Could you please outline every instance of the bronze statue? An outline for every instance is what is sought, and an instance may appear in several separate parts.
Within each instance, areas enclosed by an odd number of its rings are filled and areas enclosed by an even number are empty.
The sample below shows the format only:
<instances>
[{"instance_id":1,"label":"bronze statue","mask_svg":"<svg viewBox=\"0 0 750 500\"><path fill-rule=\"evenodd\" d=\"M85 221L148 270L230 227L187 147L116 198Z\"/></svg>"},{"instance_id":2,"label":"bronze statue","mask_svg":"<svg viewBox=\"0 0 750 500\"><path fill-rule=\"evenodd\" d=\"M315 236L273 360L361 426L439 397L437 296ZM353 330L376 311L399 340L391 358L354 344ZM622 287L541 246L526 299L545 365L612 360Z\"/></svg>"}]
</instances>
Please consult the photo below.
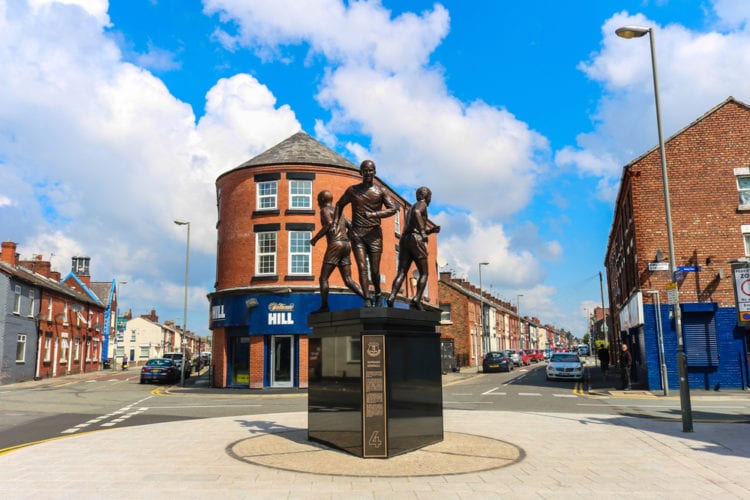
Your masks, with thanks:
<instances>
[{"instance_id":1,"label":"bronze statue","mask_svg":"<svg viewBox=\"0 0 750 500\"><path fill-rule=\"evenodd\" d=\"M338 201L335 209L334 222L338 223L345 206L351 203L352 207L352 221L351 242L358 268L360 284L365 300L365 305L374 307L380 305L381 290L380 283L380 265L383 243L382 236L381 219L392 216L397 212L398 208L383 188L373 183L376 171L375 163L371 160L365 160L360 164L361 183L349 187ZM368 258L371 272L370 278L374 289L374 295L370 297L367 268Z\"/></svg>"},{"instance_id":2,"label":"bronze statue","mask_svg":"<svg viewBox=\"0 0 750 500\"><path fill-rule=\"evenodd\" d=\"M428 260L427 235L440 232L440 226L434 226L428 229L427 224L428 217L427 208L431 201L431 190L424 186L417 189L416 194L417 202L409 208L399 246L397 275L393 282L387 302L388 307L393 307L396 296L407 274L412 262L416 265L419 275L416 293L410 304L410 308L422 310L422 297L427 283L429 271Z\"/></svg>"},{"instance_id":3,"label":"bronze statue","mask_svg":"<svg viewBox=\"0 0 750 500\"><path fill-rule=\"evenodd\" d=\"M328 279L337 266L347 287L355 293L366 300L361 288L351 277L351 263L350 259L351 247L348 232L351 227L350 221L344 216L339 217L338 222L334 223L333 194L326 189L318 193L318 203L320 210L321 229L310 239L310 244L314 246L317 241L325 235L327 240L327 247L320 273L319 281L321 297L321 306L316 312L326 312L330 310L328 305L329 285Z\"/></svg>"}]
</instances>

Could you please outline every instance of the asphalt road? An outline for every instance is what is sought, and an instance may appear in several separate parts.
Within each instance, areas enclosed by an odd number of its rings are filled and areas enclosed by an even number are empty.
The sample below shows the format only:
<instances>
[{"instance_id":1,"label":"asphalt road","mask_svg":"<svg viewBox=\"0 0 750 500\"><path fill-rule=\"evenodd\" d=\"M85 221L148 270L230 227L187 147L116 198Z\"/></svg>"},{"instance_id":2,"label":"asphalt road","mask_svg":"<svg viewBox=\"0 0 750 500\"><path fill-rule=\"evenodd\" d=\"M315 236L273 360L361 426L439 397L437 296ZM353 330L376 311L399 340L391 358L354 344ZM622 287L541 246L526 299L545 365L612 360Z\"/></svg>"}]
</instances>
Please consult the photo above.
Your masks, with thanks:
<instances>
[{"instance_id":1,"label":"asphalt road","mask_svg":"<svg viewBox=\"0 0 750 500\"><path fill-rule=\"evenodd\" d=\"M0 387L0 451L11 447L67 435L119 427L192 419L305 411L307 403L306 390L259 391L241 390L208 390L206 374L188 380L185 389L175 386L141 385L136 370L125 372L98 372L82 378L71 377ZM568 381L547 381L544 372L545 362L517 368L510 373L464 374L443 387L444 408L466 410L579 413L636 416L646 418L676 420L680 419L680 403L678 397L660 398L644 392L620 393L588 392L588 383ZM695 397L692 403L694 421L750 422L750 398L746 395L731 396ZM587 377L601 377L597 368L589 364Z\"/></svg>"}]
</instances>

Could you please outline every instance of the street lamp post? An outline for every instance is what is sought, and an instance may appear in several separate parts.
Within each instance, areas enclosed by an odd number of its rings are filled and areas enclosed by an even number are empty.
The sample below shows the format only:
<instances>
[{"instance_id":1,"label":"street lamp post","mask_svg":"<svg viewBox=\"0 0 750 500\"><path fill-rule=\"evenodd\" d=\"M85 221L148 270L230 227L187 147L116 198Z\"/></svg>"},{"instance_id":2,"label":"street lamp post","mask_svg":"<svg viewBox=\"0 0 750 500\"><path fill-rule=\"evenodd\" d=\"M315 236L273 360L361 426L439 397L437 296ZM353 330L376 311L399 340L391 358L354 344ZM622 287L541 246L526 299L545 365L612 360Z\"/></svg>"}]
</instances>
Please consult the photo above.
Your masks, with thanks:
<instances>
[{"instance_id":1,"label":"street lamp post","mask_svg":"<svg viewBox=\"0 0 750 500\"><path fill-rule=\"evenodd\" d=\"M190 244L190 221L183 221L175 220L174 223L178 225L187 225L186 261L185 268L184 306L183 313L183 331L181 345L181 351L183 355L181 367L181 386L184 386L184 382L186 363L188 362L185 351L185 347L186 343L185 340L187 333L187 311L188 289L189 252Z\"/></svg>"},{"instance_id":2,"label":"street lamp post","mask_svg":"<svg viewBox=\"0 0 750 500\"><path fill-rule=\"evenodd\" d=\"M484 302L482 284L482 266L489 265L489 262L478 262L479 280L479 295L480 299L479 303L480 307L479 323L479 327L480 331L478 334L477 343L478 358L483 355L484 347L483 345L484 341L484 334L483 311L484 307L483 306ZM479 370L479 359L477 359L477 367ZM481 352L479 346L482 345ZM482 343L480 345L480 338Z\"/></svg>"},{"instance_id":3,"label":"street lamp post","mask_svg":"<svg viewBox=\"0 0 750 500\"><path fill-rule=\"evenodd\" d=\"M676 262L672 224L667 167L661 119L654 37L653 28L637 26L624 26L616 30L617 35L625 39L636 38L649 34L656 114L657 128L661 161L661 168L665 205L666 226L668 239L669 255L669 263L671 278L671 288L674 294L673 314L677 339L678 352L676 356L680 391L680 402L683 428L683 432L693 432L692 415L686 357L682 335L682 321L679 297L679 290L675 281Z\"/></svg>"}]
</instances>

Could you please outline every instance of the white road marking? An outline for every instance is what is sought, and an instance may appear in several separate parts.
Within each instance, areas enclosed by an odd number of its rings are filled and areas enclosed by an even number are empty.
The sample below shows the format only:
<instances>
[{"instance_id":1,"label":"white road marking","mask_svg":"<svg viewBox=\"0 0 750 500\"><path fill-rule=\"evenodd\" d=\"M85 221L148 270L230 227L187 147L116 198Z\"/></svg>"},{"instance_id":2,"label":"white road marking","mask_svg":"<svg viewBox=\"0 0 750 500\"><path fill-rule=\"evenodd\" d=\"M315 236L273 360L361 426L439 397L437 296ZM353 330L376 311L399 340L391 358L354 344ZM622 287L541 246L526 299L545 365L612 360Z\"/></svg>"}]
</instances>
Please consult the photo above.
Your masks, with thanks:
<instances>
[{"instance_id":1,"label":"white road marking","mask_svg":"<svg viewBox=\"0 0 750 500\"><path fill-rule=\"evenodd\" d=\"M577 398L578 396L574 394L553 394L554 397L567 398Z\"/></svg>"},{"instance_id":2,"label":"white road marking","mask_svg":"<svg viewBox=\"0 0 750 500\"><path fill-rule=\"evenodd\" d=\"M481 394L483 395L487 395L492 393L498 389L499 389L499 387L495 387Z\"/></svg>"},{"instance_id":3,"label":"white road marking","mask_svg":"<svg viewBox=\"0 0 750 500\"><path fill-rule=\"evenodd\" d=\"M541 394L539 393L518 393L519 396L541 396Z\"/></svg>"}]
</instances>

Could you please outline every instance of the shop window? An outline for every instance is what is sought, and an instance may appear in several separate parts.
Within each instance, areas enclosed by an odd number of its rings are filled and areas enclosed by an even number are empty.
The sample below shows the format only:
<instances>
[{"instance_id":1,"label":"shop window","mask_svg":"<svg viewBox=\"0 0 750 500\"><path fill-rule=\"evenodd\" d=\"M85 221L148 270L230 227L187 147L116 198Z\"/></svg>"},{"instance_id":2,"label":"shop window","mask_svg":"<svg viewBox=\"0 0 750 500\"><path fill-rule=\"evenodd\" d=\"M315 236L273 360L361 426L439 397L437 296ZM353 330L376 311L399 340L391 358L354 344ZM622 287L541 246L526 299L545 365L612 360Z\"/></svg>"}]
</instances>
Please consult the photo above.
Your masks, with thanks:
<instances>
[{"instance_id":1,"label":"shop window","mask_svg":"<svg viewBox=\"0 0 750 500\"><path fill-rule=\"evenodd\" d=\"M278 181L275 180L271 181L257 182L257 210L271 210L277 208L278 186Z\"/></svg>"},{"instance_id":2,"label":"shop window","mask_svg":"<svg viewBox=\"0 0 750 500\"><path fill-rule=\"evenodd\" d=\"M25 362L26 341L27 337L25 334L17 334L16 357L16 362L21 363Z\"/></svg>"},{"instance_id":3,"label":"shop window","mask_svg":"<svg viewBox=\"0 0 750 500\"><path fill-rule=\"evenodd\" d=\"M277 232L258 232L256 235L256 275L271 275L276 274L276 270Z\"/></svg>"},{"instance_id":4,"label":"shop window","mask_svg":"<svg viewBox=\"0 0 750 500\"><path fill-rule=\"evenodd\" d=\"M312 181L308 180L289 180L289 189L290 209L312 209Z\"/></svg>"},{"instance_id":5,"label":"shop window","mask_svg":"<svg viewBox=\"0 0 750 500\"><path fill-rule=\"evenodd\" d=\"M289 231L289 273L292 275L309 275L311 272L311 246L309 242L312 233L308 231Z\"/></svg>"}]
</instances>

